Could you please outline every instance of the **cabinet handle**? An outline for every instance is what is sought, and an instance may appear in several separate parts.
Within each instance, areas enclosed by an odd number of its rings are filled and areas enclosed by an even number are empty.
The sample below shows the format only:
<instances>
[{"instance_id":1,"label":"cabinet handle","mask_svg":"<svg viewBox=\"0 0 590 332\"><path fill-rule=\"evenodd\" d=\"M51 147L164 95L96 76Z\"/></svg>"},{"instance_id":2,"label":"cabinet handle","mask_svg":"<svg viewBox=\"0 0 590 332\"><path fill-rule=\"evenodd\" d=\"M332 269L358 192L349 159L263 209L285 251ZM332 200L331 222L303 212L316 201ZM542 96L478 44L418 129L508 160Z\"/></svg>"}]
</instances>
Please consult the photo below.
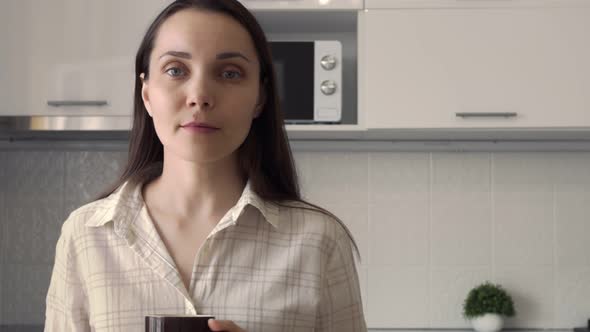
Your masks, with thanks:
<instances>
[{"instance_id":1,"label":"cabinet handle","mask_svg":"<svg viewBox=\"0 0 590 332\"><path fill-rule=\"evenodd\" d=\"M466 118L471 117L505 117L507 118L512 117L516 117L518 113L514 112L457 112L459 113L455 113L456 117Z\"/></svg>"},{"instance_id":2,"label":"cabinet handle","mask_svg":"<svg viewBox=\"0 0 590 332\"><path fill-rule=\"evenodd\" d=\"M70 106L105 106L109 103L105 100L59 100L57 101L47 101L47 105L55 107Z\"/></svg>"}]
</instances>

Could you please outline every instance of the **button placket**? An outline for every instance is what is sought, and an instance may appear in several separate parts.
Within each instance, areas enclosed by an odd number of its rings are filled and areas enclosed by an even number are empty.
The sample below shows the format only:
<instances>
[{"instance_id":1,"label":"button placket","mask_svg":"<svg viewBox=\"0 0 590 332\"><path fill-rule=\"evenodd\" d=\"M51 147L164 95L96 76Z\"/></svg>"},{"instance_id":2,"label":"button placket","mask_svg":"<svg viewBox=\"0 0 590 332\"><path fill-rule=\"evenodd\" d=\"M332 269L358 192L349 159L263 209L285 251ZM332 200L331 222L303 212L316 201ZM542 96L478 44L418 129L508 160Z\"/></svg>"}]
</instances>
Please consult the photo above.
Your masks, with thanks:
<instances>
[{"instance_id":1,"label":"button placket","mask_svg":"<svg viewBox=\"0 0 590 332\"><path fill-rule=\"evenodd\" d=\"M190 294L193 300L198 302L197 299L201 298L203 294L203 287L202 282L198 281L197 275L199 271L199 263L202 261L204 254L206 258L207 253L208 255L211 238L212 237L208 237L203 243L197 252L193 268L191 279L191 287Z\"/></svg>"},{"instance_id":2,"label":"button placket","mask_svg":"<svg viewBox=\"0 0 590 332\"><path fill-rule=\"evenodd\" d=\"M191 301L187 300L185 302L185 314L190 315L196 315L198 314L196 309Z\"/></svg>"}]
</instances>

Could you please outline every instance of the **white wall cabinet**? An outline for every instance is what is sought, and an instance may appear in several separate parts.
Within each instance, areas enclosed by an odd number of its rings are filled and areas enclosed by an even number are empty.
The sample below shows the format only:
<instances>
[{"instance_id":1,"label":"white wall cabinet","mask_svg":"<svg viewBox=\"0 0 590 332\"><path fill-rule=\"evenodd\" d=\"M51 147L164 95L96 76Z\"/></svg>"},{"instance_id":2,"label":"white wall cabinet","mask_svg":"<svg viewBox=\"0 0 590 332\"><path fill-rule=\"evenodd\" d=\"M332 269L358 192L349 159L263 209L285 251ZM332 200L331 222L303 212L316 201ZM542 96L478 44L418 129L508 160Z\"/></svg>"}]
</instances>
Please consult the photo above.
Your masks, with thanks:
<instances>
[{"instance_id":1,"label":"white wall cabinet","mask_svg":"<svg viewBox=\"0 0 590 332\"><path fill-rule=\"evenodd\" d=\"M581 128L590 127L590 6L554 7L545 6L537 8L422 9L418 10L392 9L367 10L364 14L362 36L364 43L362 54L364 72L362 78L367 129L418 128ZM456 113L516 113L515 117L459 117Z\"/></svg>"},{"instance_id":2,"label":"white wall cabinet","mask_svg":"<svg viewBox=\"0 0 590 332\"><path fill-rule=\"evenodd\" d=\"M584 6L588 5L588 0L365 0L365 9L382 9L405 8L527 8L525 7L533 8L542 6L547 7L578 6Z\"/></svg>"},{"instance_id":3,"label":"white wall cabinet","mask_svg":"<svg viewBox=\"0 0 590 332\"><path fill-rule=\"evenodd\" d=\"M1 3L0 38L5 44L0 55L2 78L0 82L0 115L15 115L24 114L45 116L66 115L131 115L134 72L134 57L143 35L149 23L167 3L161 0L100 0L54 0L50 1L20 0ZM73 102L92 103L107 103L100 106L51 106L47 103L59 104Z\"/></svg>"}]
</instances>

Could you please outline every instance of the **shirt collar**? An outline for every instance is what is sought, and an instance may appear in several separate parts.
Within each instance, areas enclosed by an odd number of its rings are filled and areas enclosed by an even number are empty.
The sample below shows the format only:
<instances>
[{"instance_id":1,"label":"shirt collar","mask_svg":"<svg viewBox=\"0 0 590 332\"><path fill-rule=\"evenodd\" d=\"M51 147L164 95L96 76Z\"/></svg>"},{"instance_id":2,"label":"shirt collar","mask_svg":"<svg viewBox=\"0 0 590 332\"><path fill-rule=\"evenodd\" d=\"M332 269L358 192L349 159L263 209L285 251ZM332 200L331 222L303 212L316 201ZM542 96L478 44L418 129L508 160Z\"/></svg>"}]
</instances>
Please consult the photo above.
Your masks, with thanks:
<instances>
[{"instance_id":1,"label":"shirt collar","mask_svg":"<svg viewBox=\"0 0 590 332\"><path fill-rule=\"evenodd\" d=\"M128 231L129 227L135 220L144 203L141 189L143 185L139 184L135 184L130 181L127 181L109 196L96 202L96 209L94 214L84 223L88 227L100 227L112 221L114 222L115 232L124 237ZM237 203L228 212L225 216L230 216L233 224L237 223L246 206L250 205L256 208L262 215L266 221L276 228L279 226L279 207L276 203L264 200L255 193L252 189L249 179Z\"/></svg>"},{"instance_id":2,"label":"shirt collar","mask_svg":"<svg viewBox=\"0 0 590 332\"><path fill-rule=\"evenodd\" d=\"M248 180L240 198L234 207L232 207L232 219L236 222L238 221L239 217L243 212L245 207L250 205L256 208L262 215L266 221L276 228L279 226L279 207L276 203L264 200L256 194L252 188L250 180Z\"/></svg>"}]
</instances>

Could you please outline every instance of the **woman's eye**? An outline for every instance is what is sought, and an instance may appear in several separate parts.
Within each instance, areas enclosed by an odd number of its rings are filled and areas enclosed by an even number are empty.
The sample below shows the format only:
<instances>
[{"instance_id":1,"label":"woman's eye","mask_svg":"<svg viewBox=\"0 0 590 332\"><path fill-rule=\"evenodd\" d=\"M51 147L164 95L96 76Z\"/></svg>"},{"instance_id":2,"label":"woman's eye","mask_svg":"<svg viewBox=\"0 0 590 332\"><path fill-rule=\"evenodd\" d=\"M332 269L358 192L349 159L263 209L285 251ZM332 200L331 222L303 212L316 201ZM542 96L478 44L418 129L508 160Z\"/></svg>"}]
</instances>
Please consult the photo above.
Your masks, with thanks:
<instances>
[{"instance_id":1,"label":"woman's eye","mask_svg":"<svg viewBox=\"0 0 590 332\"><path fill-rule=\"evenodd\" d=\"M173 77L178 77L183 75L184 71L181 69L177 67L172 67L168 69L167 68L166 73Z\"/></svg>"},{"instance_id":2,"label":"woman's eye","mask_svg":"<svg viewBox=\"0 0 590 332\"><path fill-rule=\"evenodd\" d=\"M222 77L226 79L230 79L231 80L236 79L241 77L241 73L237 71L233 70L222 71Z\"/></svg>"}]
</instances>

